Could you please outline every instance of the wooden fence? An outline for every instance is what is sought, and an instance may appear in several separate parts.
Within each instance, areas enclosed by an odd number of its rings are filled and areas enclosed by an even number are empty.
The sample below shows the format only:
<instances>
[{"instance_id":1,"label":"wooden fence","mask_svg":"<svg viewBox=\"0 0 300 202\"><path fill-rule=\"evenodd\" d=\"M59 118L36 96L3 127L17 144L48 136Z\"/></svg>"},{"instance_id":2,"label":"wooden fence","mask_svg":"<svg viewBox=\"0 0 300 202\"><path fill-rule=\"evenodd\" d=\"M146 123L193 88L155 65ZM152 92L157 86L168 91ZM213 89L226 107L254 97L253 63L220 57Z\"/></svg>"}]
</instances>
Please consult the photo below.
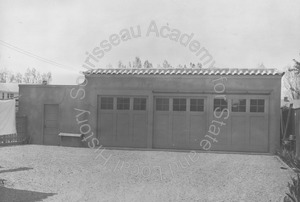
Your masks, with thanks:
<instances>
[{"instance_id":1,"label":"wooden fence","mask_svg":"<svg viewBox=\"0 0 300 202\"><path fill-rule=\"evenodd\" d=\"M16 116L16 125L17 133L15 134L11 134L0 136L0 146L15 145L19 144L23 144L28 143L29 139L27 133L27 117L25 116Z\"/></svg>"},{"instance_id":2,"label":"wooden fence","mask_svg":"<svg viewBox=\"0 0 300 202\"><path fill-rule=\"evenodd\" d=\"M294 134L296 137L296 154L299 159L300 157L300 108L296 109L294 111L293 117L294 115L293 120L293 129L292 129Z\"/></svg>"},{"instance_id":3,"label":"wooden fence","mask_svg":"<svg viewBox=\"0 0 300 202\"><path fill-rule=\"evenodd\" d=\"M285 148L291 151L300 159L300 108L295 109L293 108L282 108L281 119L281 140L283 140L285 136L289 142L288 146ZM292 136L292 139L288 138Z\"/></svg>"}]
</instances>

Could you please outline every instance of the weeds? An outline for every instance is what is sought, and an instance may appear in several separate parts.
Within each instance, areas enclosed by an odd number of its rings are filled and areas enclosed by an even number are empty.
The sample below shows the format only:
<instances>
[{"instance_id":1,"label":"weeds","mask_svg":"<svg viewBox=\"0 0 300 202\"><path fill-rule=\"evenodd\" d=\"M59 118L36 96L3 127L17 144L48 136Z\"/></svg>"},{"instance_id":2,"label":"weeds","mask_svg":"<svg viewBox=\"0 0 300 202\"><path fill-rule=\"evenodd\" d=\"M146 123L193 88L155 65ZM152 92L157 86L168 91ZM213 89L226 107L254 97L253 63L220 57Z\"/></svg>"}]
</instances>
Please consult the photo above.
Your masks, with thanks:
<instances>
[{"instance_id":1,"label":"weeds","mask_svg":"<svg viewBox=\"0 0 300 202\"><path fill-rule=\"evenodd\" d=\"M290 167L297 173L297 176L296 177L291 179L291 182L288 183L288 187L289 191L284 198L284 202L300 202L300 161L296 156L294 152L289 150L284 147L278 152L277 151L278 156Z\"/></svg>"},{"instance_id":2,"label":"weeds","mask_svg":"<svg viewBox=\"0 0 300 202\"><path fill-rule=\"evenodd\" d=\"M285 202L300 202L300 176L298 173L297 176L298 177L292 178L292 182L289 182L288 185L289 193L286 193L287 196L285 196L284 201Z\"/></svg>"},{"instance_id":3,"label":"weeds","mask_svg":"<svg viewBox=\"0 0 300 202\"><path fill-rule=\"evenodd\" d=\"M277 153L278 156L290 167L297 173L300 173L300 161L293 152L285 148L282 149L278 152Z\"/></svg>"}]
</instances>

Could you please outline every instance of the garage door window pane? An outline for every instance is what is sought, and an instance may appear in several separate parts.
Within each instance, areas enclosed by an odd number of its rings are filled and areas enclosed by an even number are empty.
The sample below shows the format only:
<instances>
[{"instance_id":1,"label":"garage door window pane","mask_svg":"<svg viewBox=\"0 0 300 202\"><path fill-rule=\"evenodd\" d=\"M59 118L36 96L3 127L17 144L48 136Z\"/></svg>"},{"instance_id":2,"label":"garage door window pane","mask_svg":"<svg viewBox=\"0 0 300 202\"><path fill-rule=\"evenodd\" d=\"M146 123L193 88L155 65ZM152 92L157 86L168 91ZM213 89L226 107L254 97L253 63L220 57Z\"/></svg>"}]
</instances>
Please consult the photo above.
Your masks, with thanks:
<instances>
[{"instance_id":1,"label":"garage door window pane","mask_svg":"<svg viewBox=\"0 0 300 202\"><path fill-rule=\"evenodd\" d=\"M113 108L113 97L101 97L101 109L108 110L112 110Z\"/></svg>"},{"instance_id":2,"label":"garage door window pane","mask_svg":"<svg viewBox=\"0 0 300 202\"><path fill-rule=\"evenodd\" d=\"M219 111L217 112L224 110L222 109L226 109L228 106L227 100L223 99L214 99L214 111Z\"/></svg>"},{"instance_id":3,"label":"garage door window pane","mask_svg":"<svg viewBox=\"0 0 300 202\"><path fill-rule=\"evenodd\" d=\"M173 101L173 111L186 111L186 99L184 98L174 98Z\"/></svg>"},{"instance_id":4,"label":"garage door window pane","mask_svg":"<svg viewBox=\"0 0 300 202\"><path fill-rule=\"evenodd\" d=\"M159 111L169 111L169 98L157 98L156 101L156 110Z\"/></svg>"},{"instance_id":5,"label":"garage door window pane","mask_svg":"<svg viewBox=\"0 0 300 202\"><path fill-rule=\"evenodd\" d=\"M134 110L146 110L146 98L134 98L133 107Z\"/></svg>"},{"instance_id":6,"label":"garage door window pane","mask_svg":"<svg viewBox=\"0 0 300 202\"><path fill-rule=\"evenodd\" d=\"M250 106L257 106L257 99L251 99L250 102Z\"/></svg>"},{"instance_id":7,"label":"garage door window pane","mask_svg":"<svg viewBox=\"0 0 300 202\"><path fill-rule=\"evenodd\" d=\"M190 99L190 111L204 111L204 99Z\"/></svg>"},{"instance_id":8,"label":"garage door window pane","mask_svg":"<svg viewBox=\"0 0 300 202\"><path fill-rule=\"evenodd\" d=\"M260 106L264 106L264 100L262 99L258 99L257 102L258 105Z\"/></svg>"},{"instance_id":9,"label":"garage door window pane","mask_svg":"<svg viewBox=\"0 0 300 202\"><path fill-rule=\"evenodd\" d=\"M130 98L117 98L117 109L120 110L129 110L130 108Z\"/></svg>"},{"instance_id":10,"label":"garage door window pane","mask_svg":"<svg viewBox=\"0 0 300 202\"><path fill-rule=\"evenodd\" d=\"M251 99L250 102L250 112L264 112L265 104L265 103L264 99Z\"/></svg>"},{"instance_id":11,"label":"garage door window pane","mask_svg":"<svg viewBox=\"0 0 300 202\"><path fill-rule=\"evenodd\" d=\"M232 112L246 112L246 99L232 99L232 107L231 105Z\"/></svg>"},{"instance_id":12,"label":"garage door window pane","mask_svg":"<svg viewBox=\"0 0 300 202\"><path fill-rule=\"evenodd\" d=\"M258 106L257 112L264 112L264 106Z\"/></svg>"}]
</instances>

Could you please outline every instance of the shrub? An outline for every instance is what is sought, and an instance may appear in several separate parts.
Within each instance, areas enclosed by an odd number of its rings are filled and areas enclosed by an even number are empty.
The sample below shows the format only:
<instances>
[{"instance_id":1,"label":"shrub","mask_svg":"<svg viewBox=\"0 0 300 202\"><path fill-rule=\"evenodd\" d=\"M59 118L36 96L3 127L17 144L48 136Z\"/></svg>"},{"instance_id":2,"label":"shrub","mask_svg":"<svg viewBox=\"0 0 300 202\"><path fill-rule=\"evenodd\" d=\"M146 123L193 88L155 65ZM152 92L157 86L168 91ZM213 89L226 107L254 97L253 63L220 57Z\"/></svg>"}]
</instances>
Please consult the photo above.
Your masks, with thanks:
<instances>
[{"instance_id":1,"label":"shrub","mask_svg":"<svg viewBox=\"0 0 300 202\"><path fill-rule=\"evenodd\" d=\"M282 149L278 152L277 153L277 154L288 166L292 168L295 172L300 173L300 161L296 156L293 151L289 151L288 149L284 148Z\"/></svg>"},{"instance_id":2,"label":"shrub","mask_svg":"<svg viewBox=\"0 0 300 202\"><path fill-rule=\"evenodd\" d=\"M284 201L285 202L300 202L300 176L298 173L297 176L298 177L292 178L292 182L289 182L288 185L289 193L286 193L287 196L285 196Z\"/></svg>"},{"instance_id":3,"label":"shrub","mask_svg":"<svg viewBox=\"0 0 300 202\"><path fill-rule=\"evenodd\" d=\"M289 191L284 198L284 202L300 202L300 161L296 156L294 152L289 150L284 147L278 152L277 151L278 156L290 167L297 173L297 177L290 179L293 181L288 183L288 187Z\"/></svg>"}]
</instances>

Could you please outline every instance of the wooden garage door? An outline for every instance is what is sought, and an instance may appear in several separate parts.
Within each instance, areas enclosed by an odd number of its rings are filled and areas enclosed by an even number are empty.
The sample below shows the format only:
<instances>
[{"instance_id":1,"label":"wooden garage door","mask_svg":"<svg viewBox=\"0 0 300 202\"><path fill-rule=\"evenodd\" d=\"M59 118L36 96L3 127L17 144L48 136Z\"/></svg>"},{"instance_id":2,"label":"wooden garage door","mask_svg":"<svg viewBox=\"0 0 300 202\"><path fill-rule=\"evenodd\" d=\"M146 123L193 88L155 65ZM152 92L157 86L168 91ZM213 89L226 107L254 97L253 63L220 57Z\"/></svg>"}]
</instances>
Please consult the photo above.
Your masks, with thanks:
<instances>
[{"instance_id":1,"label":"wooden garage door","mask_svg":"<svg viewBox=\"0 0 300 202\"><path fill-rule=\"evenodd\" d=\"M268 111L269 103L268 96L258 95L227 95L225 100L214 95L209 95L201 97L191 96L187 97L165 96L157 96L154 100L154 121L153 148L193 149L201 150L200 142L205 139L210 140L211 144L210 150L227 151L268 152L269 148L268 119ZM210 130L216 132L218 135L213 135ZM210 138L204 136L209 134ZM215 143L211 138L215 138Z\"/></svg>"},{"instance_id":2,"label":"wooden garage door","mask_svg":"<svg viewBox=\"0 0 300 202\"><path fill-rule=\"evenodd\" d=\"M226 125L221 126L218 124L214 124L220 128L220 132L217 138L218 142L212 144L211 150L230 151L237 151L260 152L268 152L269 148L269 139L268 124L269 126L268 113L269 101L268 96L258 95L228 95L226 101L222 99L217 98L213 98L213 111L218 107L224 107L228 108L229 112L227 120L221 119L228 115L225 112L222 117L219 119L215 116L211 114L210 119L210 124L213 120L216 121L223 121ZM220 100L222 100L222 104L220 104Z\"/></svg>"},{"instance_id":3,"label":"wooden garage door","mask_svg":"<svg viewBox=\"0 0 300 202\"><path fill-rule=\"evenodd\" d=\"M59 112L59 108L58 104L45 104L44 107L44 125L43 132L44 130L43 139L43 144L48 145L59 145L59 139L58 135L59 133L58 120Z\"/></svg>"},{"instance_id":4,"label":"wooden garage door","mask_svg":"<svg viewBox=\"0 0 300 202\"><path fill-rule=\"evenodd\" d=\"M231 146L233 150L242 151L265 152L268 152L269 148L269 132L268 128L269 124L268 116L269 100L267 96L255 95L250 96L238 97L237 96L230 99L231 109L231 125L229 133L231 134ZM246 112L237 112L237 110L233 110L242 102L240 101L246 102Z\"/></svg>"},{"instance_id":5,"label":"wooden garage door","mask_svg":"<svg viewBox=\"0 0 300 202\"><path fill-rule=\"evenodd\" d=\"M126 96L98 96L98 117L97 132L100 142L103 146L120 147L147 147L148 111L148 102L147 97L133 96L130 97Z\"/></svg>"},{"instance_id":6,"label":"wooden garage door","mask_svg":"<svg viewBox=\"0 0 300 202\"><path fill-rule=\"evenodd\" d=\"M207 127L207 112L206 104L207 100L206 97L165 97L161 96L159 97L155 97L154 102L154 125L153 144L153 148L162 148L185 149L199 149L199 143L205 134Z\"/></svg>"}]
</instances>

